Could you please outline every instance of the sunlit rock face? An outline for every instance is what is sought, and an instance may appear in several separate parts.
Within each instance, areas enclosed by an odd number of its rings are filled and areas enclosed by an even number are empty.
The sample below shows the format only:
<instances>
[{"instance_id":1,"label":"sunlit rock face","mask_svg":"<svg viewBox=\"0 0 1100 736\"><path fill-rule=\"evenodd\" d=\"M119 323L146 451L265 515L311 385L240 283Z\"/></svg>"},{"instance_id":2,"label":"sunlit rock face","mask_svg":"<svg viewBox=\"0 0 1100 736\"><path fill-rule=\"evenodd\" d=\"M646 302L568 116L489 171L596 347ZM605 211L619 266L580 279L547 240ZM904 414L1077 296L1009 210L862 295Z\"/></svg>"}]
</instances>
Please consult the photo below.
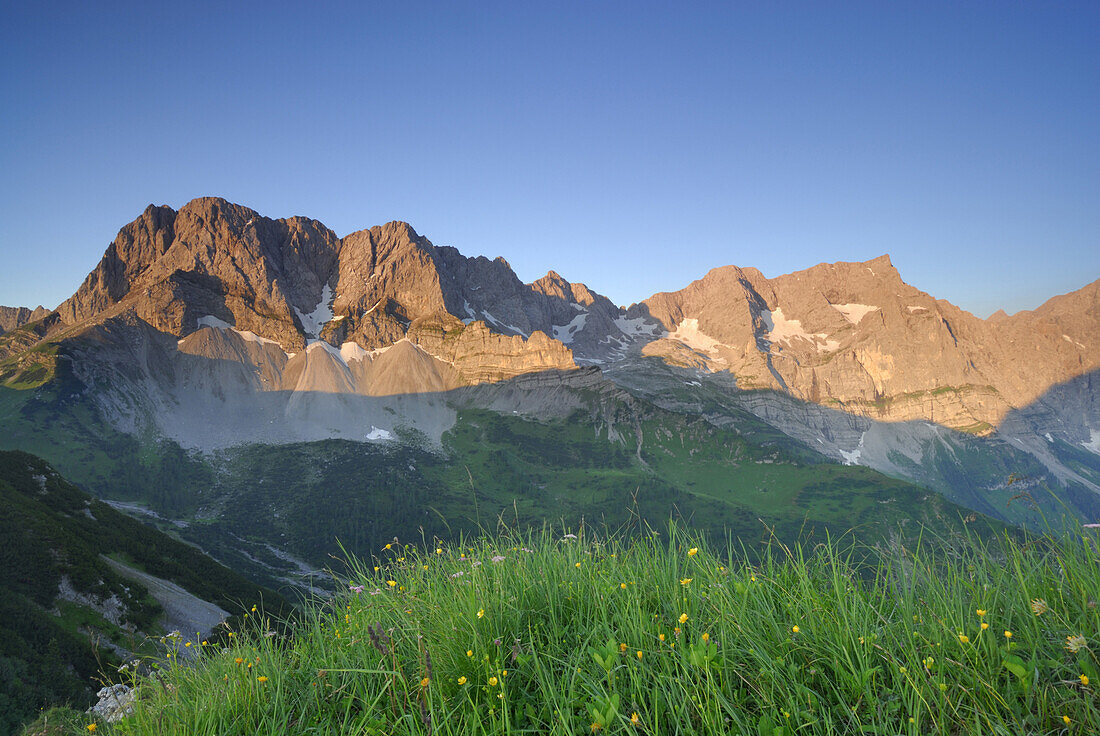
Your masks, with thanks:
<instances>
[{"instance_id":1,"label":"sunlit rock face","mask_svg":"<svg viewBox=\"0 0 1100 736\"><path fill-rule=\"evenodd\" d=\"M54 312L0 309L0 361L9 360L4 376L29 375L46 357L31 350L40 339L63 343L74 370L118 426L137 432L147 425L188 447L217 447L239 442L288 442L333 437L392 442L404 426L437 444L454 420L456 406L479 405L538 417L582 406L578 393L617 386L659 404L722 423L727 411L746 410L829 457L916 478L937 460L934 450L953 436L989 438L1037 458L1054 473L1100 491L1100 479L1082 470L1100 450L1100 425L1095 376L1100 363L1100 281L1049 301L1036 310L982 320L905 283L886 255L863 263L829 263L770 279L751 267L723 266L682 288L624 308L553 271L529 285L520 281L503 258L470 257L431 242L401 221L338 236L321 223L305 217L274 219L221 199L203 197L177 210L152 206L121 230L77 292Z\"/></svg>"}]
</instances>

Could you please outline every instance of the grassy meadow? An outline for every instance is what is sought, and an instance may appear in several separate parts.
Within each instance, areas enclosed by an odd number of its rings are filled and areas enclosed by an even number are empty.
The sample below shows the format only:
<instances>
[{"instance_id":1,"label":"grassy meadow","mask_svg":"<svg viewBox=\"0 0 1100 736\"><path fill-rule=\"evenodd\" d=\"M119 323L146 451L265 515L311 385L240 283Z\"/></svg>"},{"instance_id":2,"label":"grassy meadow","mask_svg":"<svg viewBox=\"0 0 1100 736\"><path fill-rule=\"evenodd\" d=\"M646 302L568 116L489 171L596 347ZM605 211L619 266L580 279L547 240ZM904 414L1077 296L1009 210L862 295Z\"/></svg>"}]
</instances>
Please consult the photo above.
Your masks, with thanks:
<instances>
[{"instance_id":1,"label":"grassy meadow","mask_svg":"<svg viewBox=\"0 0 1100 736\"><path fill-rule=\"evenodd\" d=\"M245 627L206 641L180 639L175 646L200 652L189 664L170 656L134 679L141 695L134 714L117 724L95 723L86 716L52 714L61 730L31 729L30 733L173 734L694 734L1085 734L1099 731L1100 558L1097 529L1060 538L976 540L949 547L933 540L874 554L836 540L804 550L774 543L750 563L738 548L717 549L676 527L628 539L551 532L497 535L459 544L388 545L372 560L350 562L338 596L308 605L284 635L257 607Z\"/></svg>"}]
</instances>

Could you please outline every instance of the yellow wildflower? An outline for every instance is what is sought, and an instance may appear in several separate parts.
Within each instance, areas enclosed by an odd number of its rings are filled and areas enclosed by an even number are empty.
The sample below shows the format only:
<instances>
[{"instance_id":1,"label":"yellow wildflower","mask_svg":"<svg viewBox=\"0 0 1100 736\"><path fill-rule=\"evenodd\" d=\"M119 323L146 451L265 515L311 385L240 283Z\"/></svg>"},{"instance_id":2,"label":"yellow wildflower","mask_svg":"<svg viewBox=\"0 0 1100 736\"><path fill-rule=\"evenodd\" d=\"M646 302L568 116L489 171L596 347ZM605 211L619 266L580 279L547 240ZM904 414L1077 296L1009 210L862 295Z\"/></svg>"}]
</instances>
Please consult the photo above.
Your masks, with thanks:
<instances>
[{"instance_id":1,"label":"yellow wildflower","mask_svg":"<svg viewBox=\"0 0 1100 736\"><path fill-rule=\"evenodd\" d=\"M989 624L983 621L980 625L981 630L986 630L989 628Z\"/></svg>"},{"instance_id":2,"label":"yellow wildflower","mask_svg":"<svg viewBox=\"0 0 1100 736\"><path fill-rule=\"evenodd\" d=\"M630 719L632 725L636 726L640 725L640 718L637 712L633 712Z\"/></svg>"},{"instance_id":3,"label":"yellow wildflower","mask_svg":"<svg viewBox=\"0 0 1100 736\"><path fill-rule=\"evenodd\" d=\"M579 568L578 569L581 567L581 563L580 562L576 562L578 563L575 563L575 568Z\"/></svg>"},{"instance_id":4,"label":"yellow wildflower","mask_svg":"<svg viewBox=\"0 0 1100 736\"><path fill-rule=\"evenodd\" d=\"M624 589L624 591L627 587L628 586L624 583L620 583L620 589Z\"/></svg>"},{"instance_id":5,"label":"yellow wildflower","mask_svg":"<svg viewBox=\"0 0 1100 736\"><path fill-rule=\"evenodd\" d=\"M964 634L960 632L958 635L958 638L961 643L965 644L969 642L969 637Z\"/></svg>"},{"instance_id":6,"label":"yellow wildflower","mask_svg":"<svg viewBox=\"0 0 1100 736\"><path fill-rule=\"evenodd\" d=\"M659 640L662 642L664 642L666 637L665 638L665 634L661 633L658 636Z\"/></svg>"},{"instance_id":7,"label":"yellow wildflower","mask_svg":"<svg viewBox=\"0 0 1100 736\"><path fill-rule=\"evenodd\" d=\"M640 660L643 658L643 652L639 650L636 653L637 658ZM1087 684L1087 677L1086 680L1083 684Z\"/></svg>"},{"instance_id":8,"label":"yellow wildflower","mask_svg":"<svg viewBox=\"0 0 1100 736\"><path fill-rule=\"evenodd\" d=\"M86 728L90 732L94 733L97 729L97 725L93 723L92 724L88 724Z\"/></svg>"},{"instance_id":9,"label":"yellow wildflower","mask_svg":"<svg viewBox=\"0 0 1100 736\"><path fill-rule=\"evenodd\" d=\"M489 678L488 683L491 686L495 686L499 683L497 677L493 676Z\"/></svg>"},{"instance_id":10,"label":"yellow wildflower","mask_svg":"<svg viewBox=\"0 0 1100 736\"><path fill-rule=\"evenodd\" d=\"M793 625L791 631L796 634L800 633L800 627L796 625Z\"/></svg>"},{"instance_id":11,"label":"yellow wildflower","mask_svg":"<svg viewBox=\"0 0 1100 736\"><path fill-rule=\"evenodd\" d=\"M467 682L467 678L464 676L458 677L457 684L462 685L463 685Z\"/></svg>"},{"instance_id":12,"label":"yellow wildflower","mask_svg":"<svg viewBox=\"0 0 1100 736\"><path fill-rule=\"evenodd\" d=\"M1087 675L1083 674L1081 674L1079 678L1080 682L1082 686L1088 686L1089 684L1089 679Z\"/></svg>"},{"instance_id":13,"label":"yellow wildflower","mask_svg":"<svg viewBox=\"0 0 1100 736\"><path fill-rule=\"evenodd\" d=\"M625 653L628 647L626 643L620 643L620 651L621 653Z\"/></svg>"},{"instance_id":14,"label":"yellow wildflower","mask_svg":"<svg viewBox=\"0 0 1100 736\"><path fill-rule=\"evenodd\" d=\"M683 586L688 586L692 582L692 578L686 578L680 580L680 584Z\"/></svg>"},{"instance_id":15,"label":"yellow wildflower","mask_svg":"<svg viewBox=\"0 0 1100 736\"><path fill-rule=\"evenodd\" d=\"M468 657L472 657L473 655L473 654L472 650L467 650L466 652L466 656Z\"/></svg>"},{"instance_id":16,"label":"yellow wildflower","mask_svg":"<svg viewBox=\"0 0 1100 736\"><path fill-rule=\"evenodd\" d=\"M388 550L392 549L392 544L386 544L385 547L386 550Z\"/></svg>"},{"instance_id":17,"label":"yellow wildflower","mask_svg":"<svg viewBox=\"0 0 1100 736\"><path fill-rule=\"evenodd\" d=\"M1066 643L1065 648L1069 651L1075 653L1083 648L1087 648L1087 640L1082 636L1076 635L1066 637Z\"/></svg>"},{"instance_id":18,"label":"yellow wildflower","mask_svg":"<svg viewBox=\"0 0 1100 736\"><path fill-rule=\"evenodd\" d=\"M979 617L983 617L986 615L987 611L984 609L978 609L977 608L976 613Z\"/></svg>"},{"instance_id":19,"label":"yellow wildflower","mask_svg":"<svg viewBox=\"0 0 1100 736\"><path fill-rule=\"evenodd\" d=\"M242 664L244 660L240 657L238 657L234 660L237 665Z\"/></svg>"},{"instance_id":20,"label":"yellow wildflower","mask_svg":"<svg viewBox=\"0 0 1100 736\"><path fill-rule=\"evenodd\" d=\"M261 683L266 683L269 679L265 676L260 676L256 679Z\"/></svg>"},{"instance_id":21,"label":"yellow wildflower","mask_svg":"<svg viewBox=\"0 0 1100 736\"><path fill-rule=\"evenodd\" d=\"M678 620L680 624L685 624L688 620L688 615L685 613L681 613Z\"/></svg>"},{"instance_id":22,"label":"yellow wildflower","mask_svg":"<svg viewBox=\"0 0 1100 736\"><path fill-rule=\"evenodd\" d=\"M427 688L430 682L430 678L424 677L420 682L420 686L423 688Z\"/></svg>"},{"instance_id":23,"label":"yellow wildflower","mask_svg":"<svg viewBox=\"0 0 1100 736\"><path fill-rule=\"evenodd\" d=\"M1067 726L1071 724L1072 722L1068 715L1063 715L1063 718L1062 716L1064 722Z\"/></svg>"},{"instance_id":24,"label":"yellow wildflower","mask_svg":"<svg viewBox=\"0 0 1100 736\"><path fill-rule=\"evenodd\" d=\"M437 548L436 550L436 554L440 556L443 552L442 548Z\"/></svg>"},{"instance_id":25,"label":"yellow wildflower","mask_svg":"<svg viewBox=\"0 0 1100 736\"><path fill-rule=\"evenodd\" d=\"M485 613L484 609L479 609L476 615L478 619L479 619L484 617Z\"/></svg>"},{"instance_id":26,"label":"yellow wildflower","mask_svg":"<svg viewBox=\"0 0 1100 736\"><path fill-rule=\"evenodd\" d=\"M690 548L688 552L688 556L695 556L698 552L698 548Z\"/></svg>"},{"instance_id":27,"label":"yellow wildflower","mask_svg":"<svg viewBox=\"0 0 1100 736\"><path fill-rule=\"evenodd\" d=\"M387 580L386 582L388 586L392 588L396 586L397 585L396 581L392 580Z\"/></svg>"},{"instance_id":28,"label":"yellow wildflower","mask_svg":"<svg viewBox=\"0 0 1100 736\"><path fill-rule=\"evenodd\" d=\"M1004 630L1004 635L1006 639L1011 639L1013 636L1013 632L1009 630Z\"/></svg>"},{"instance_id":29,"label":"yellow wildflower","mask_svg":"<svg viewBox=\"0 0 1100 736\"><path fill-rule=\"evenodd\" d=\"M709 642L710 637L709 633L704 632L706 633L703 633L701 638L704 643Z\"/></svg>"}]
</instances>

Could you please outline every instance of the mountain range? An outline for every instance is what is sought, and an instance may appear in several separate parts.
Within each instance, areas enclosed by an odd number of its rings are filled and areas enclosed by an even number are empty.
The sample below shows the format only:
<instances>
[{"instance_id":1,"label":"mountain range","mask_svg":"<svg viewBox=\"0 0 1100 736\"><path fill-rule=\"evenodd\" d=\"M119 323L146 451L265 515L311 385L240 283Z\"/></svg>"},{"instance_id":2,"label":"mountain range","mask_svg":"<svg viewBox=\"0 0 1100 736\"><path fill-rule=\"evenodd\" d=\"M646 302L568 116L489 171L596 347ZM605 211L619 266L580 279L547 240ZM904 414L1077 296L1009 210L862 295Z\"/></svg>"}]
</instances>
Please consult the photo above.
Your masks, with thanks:
<instances>
[{"instance_id":1,"label":"mountain range","mask_svg":"<svg viewBox=\"0 0 1100 736\"><path fill-rule=\"evenodd\" d=\"M281 446L301 461L292 472L314 478L325 475L317 457L400 483L457 495L461 486L489 488L509 463L517 483L538 470L539 457L521 474L514 464L520 441L550 426L587 458L610 451L633 481L648 478L708 502L736 486L745 469L726 457L697 489L688 488L661 464L687 448L688 433L762 463L823 467L862 465L879 472L886 487L898 479L975 512L1014 524L1041 525L1062 517L1095 520L1100 512L1100 280L1030 311L982 319L906 284L887 255L862 263L825 263L770 280L753 267L719 266L679 291L659 293L626 309L554 272L525 285L502 258L471 257L432 243L403 221L338 236L315 219L271 219L220 198L201 198L179 209L151 206L119 233L82 285L54 311L0 308L0 446L38 452L96 495L137 499L165 514L210 520L250 486L277 482L256 459ZM503 456L485 459L485 478L474 477L475 453L494 446ZM676 473L707 472L691 453L679 458ZM452 479L437 458L468 472ZM752 505L741 490L728 503ZM539 440L555 453L553 435Z\"/></svg>"}]
</instances>

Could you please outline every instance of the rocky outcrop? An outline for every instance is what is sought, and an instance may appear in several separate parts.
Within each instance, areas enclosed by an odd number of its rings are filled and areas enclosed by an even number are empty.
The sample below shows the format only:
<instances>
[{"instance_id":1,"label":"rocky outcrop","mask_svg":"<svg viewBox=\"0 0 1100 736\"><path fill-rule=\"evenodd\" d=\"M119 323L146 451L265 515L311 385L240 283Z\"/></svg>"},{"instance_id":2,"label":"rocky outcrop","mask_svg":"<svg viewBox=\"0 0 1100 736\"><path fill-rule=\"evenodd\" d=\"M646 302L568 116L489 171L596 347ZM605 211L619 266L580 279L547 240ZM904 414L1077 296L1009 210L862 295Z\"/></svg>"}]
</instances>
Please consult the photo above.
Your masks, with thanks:
<instances>
[{"instance_id":1,"label":"rocky outcrop","mask_svg":"<svg viewBox=\"0 0 1100 736\"><path fill-rule=\"evenodd\" d=\"M379 352L406 341L421 352L400 349L385 362L408 361L410 380L386 378L384 391L445 389L597 364L614 377L634 361L656 359L694 372L731 375L739 389L769 389L843 412L884 421L927 420L977 434L992 431L1009 412L1040 398L1049 388L1100 368L1100 282L1013 317L1000 313L985 321L906 284L886 255L866 262L826 264L770 279L754 268L719 267L679 291L656 294L627 310L552 271L532 284L521 283L503 258L465 257L452 247L436 246L404 222L391 222L339 238L319 222L301 217L273 220L221 199L204 197L179 210L152 206L122 230L78 291L57 309L53 331L119 320L135 320L180 340L209 327L230 328L286 355L253 364L282 367L260 369L269 385L297 391L315 385L370 395L364 372ZM307 348L319 343L357 357L342 369L304 371ZM28 337L4 352L26 348Z\"/></svg>"},{"instance_id":2,"label":"rocky outcrop","mask_svg":"<svg viewBox=\"0 0 1100 736\"><path fill-rule=\"evenodd\" d=\"M553 296L521 283L503 259L465 258L454 249L436 247L405 223L393 222L338 238L320 223L306 218L271 220L250 209L213 197L191 201L177 213L168 207L149 207L139 219L124 227L79 290L57 310L61 321L71 326L96 323L126 314L180 339L208 326L225 326L276 344L288 354L299 354L312 342L321 341L336 349L350 343L368 352L388 347L409 336L411 326L445 314L460 325L481 319L481 328L456 330L457 340L444 343L422 333L415 341L457 370L463 382L498 380L534 370L576 368L570 351L544 334L553 328L555 315L566 316L565 300L579 298L606 311L615 309L582 286Z\"/></svg>"},{"instance_id":3,"label":"rocky outcrop","mask_svg":"<svg viewBox=\"0 0 1100 736\"><path fill-rule=\"evenodd\" d=\"M681 291L656 295L629 310L626 317L655 319L666 334L646 341L639 351L682 365L732 373L741 388L774 388L803 400L878 419L893 421L924 419L971 432L990 432L1012 409L1025 406L1054 385L1100 367L1100 343L1098 339L1100 282L1053 300L1032 312L983 320L905 284L886 255L868 262L825 264L769 280L753 268L719 267Z\"/></svg>"},{"instance_id":4,"label":"rocky outcrop","mask_svg":"<svg viewBox=\"0 0 1100 736\"><path fill-rule=\"evenodd\" d=\"M26 324L40 320L46 317L51 311L40 305L32 310L25 307L16 307L0 306L0 334L22 326Z\"/></svg>"}]
</instances>

